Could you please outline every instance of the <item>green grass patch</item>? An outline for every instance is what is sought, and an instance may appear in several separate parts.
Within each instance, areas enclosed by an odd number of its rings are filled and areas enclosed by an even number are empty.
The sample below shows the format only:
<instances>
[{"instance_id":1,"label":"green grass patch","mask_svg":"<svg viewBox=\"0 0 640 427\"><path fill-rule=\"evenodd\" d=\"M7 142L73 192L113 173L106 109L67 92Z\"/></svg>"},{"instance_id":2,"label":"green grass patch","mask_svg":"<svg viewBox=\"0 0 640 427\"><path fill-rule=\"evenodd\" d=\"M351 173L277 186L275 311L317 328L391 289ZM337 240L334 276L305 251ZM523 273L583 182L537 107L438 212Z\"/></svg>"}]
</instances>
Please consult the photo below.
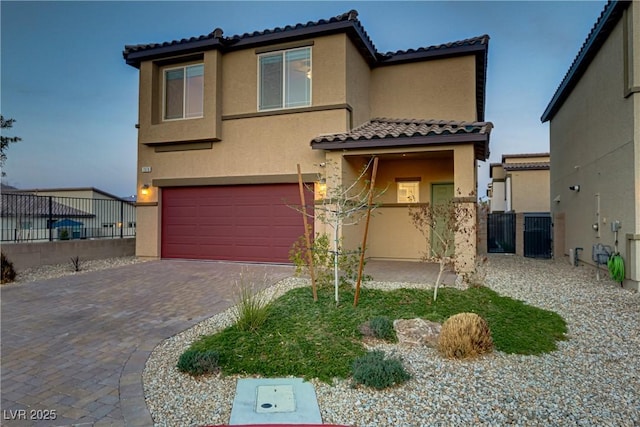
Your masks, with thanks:
<instances>
[{"instance_id":1,"label":"green grass patch","mask_svg":"<svg viewBox=\"0 0 640 427\"><path fill-rule=\"evenodd\" d=\"M362 288L358 308L352 307L353 291L343 287L340 292L342 303L336 307L331 288L318 289L318 302L314 304L309 287L293 289L270 304L268 315L260 327L253 331L243 331L236 324L216 334L204 337L191 346L190 350L215 351L219 356L218 364L224 374L257 374L268 377L292 375L329 382L335 377L346 378L351 375L354 360L366 354L357 326L377 316L384 316L393 319L421 317L433 321L442 322L452 315L462 312L474 312L488 321L496 350L508 353L536 355L556 350L556 341L565 339L566 324L558 314L527 305L522 302L501 296L484 286L463 291L447 288L441 289L437 302L432 301L432 290L406 289L387 291Z\"/></svg>"}]
</instances>

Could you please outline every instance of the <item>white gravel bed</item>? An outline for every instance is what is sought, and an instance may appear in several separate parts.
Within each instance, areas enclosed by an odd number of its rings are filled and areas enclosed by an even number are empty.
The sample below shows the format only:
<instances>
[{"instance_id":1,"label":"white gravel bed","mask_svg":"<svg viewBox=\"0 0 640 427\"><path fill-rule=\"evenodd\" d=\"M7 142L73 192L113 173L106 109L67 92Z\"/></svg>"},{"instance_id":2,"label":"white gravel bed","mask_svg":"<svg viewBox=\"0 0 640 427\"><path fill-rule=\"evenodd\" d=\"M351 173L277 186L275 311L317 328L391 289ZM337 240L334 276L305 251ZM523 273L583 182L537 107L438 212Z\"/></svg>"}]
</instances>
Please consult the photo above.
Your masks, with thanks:
<instances>
[{"instance_id":1,"label":"white gravel bed","mask_svg":"<svg viewBox=\"0 0 640 427\"><path fill-rule=\"evenodd\" d=\"M640 426L640 298L638 293L622 289L608 278L596 281L594 270L588 267L575 268L565 263L508 256L490 256L486 285L500 293L558 313L568 322L568 340L560 342L558 351L540 356L510 355L498 352L470 361L444 360L432 349L385 344L374 346L402 358L413 378L403 385L382 391L352 387L350 380L336 381L332 386L313 380L324 423L364 426L500 425L543 426ZM157 426L185 426L228 423L238 376L214 376L196 379L179 372L175 367L179 355L201 335L214 333L233 321L229 310L163 342L152 352L143 375L144 388L148 406ZM307 286L306 280L289 278L269 290L277 296L294 286ZM386 286L377 282L376 287Z\"/></svg>"},{"instance_id":2,"label":"white gravel bed","mask_svg":"<svg viewBox=\"0 0 640 427\"><path fill-rule=\"evenodd\" d=\"M76 272L71 259L66 263L51 265L47 265L21 270L17 270L17 275L16 279L13 283L25 283L62 277L77 274L81 274L92 271L97 271L147 261L147 259L140 259L133 256L127 257L118 257L95 260L84 260L80 256L80 271Z\"/></svg>"}]
</instances>

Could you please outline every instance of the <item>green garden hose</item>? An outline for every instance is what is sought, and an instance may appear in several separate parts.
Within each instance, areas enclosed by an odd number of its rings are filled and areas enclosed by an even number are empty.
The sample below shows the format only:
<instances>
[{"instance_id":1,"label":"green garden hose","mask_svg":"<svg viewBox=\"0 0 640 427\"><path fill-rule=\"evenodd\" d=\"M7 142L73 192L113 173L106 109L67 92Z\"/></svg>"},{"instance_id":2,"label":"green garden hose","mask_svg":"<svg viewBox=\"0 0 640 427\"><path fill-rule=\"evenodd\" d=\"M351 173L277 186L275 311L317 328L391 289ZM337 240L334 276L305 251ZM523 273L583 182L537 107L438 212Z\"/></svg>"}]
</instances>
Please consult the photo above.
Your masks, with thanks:
<instances>
[{"instance_id":1,"label":"green garden hose","mask_svg":"<svg viewBox=\"0 0 640 427\"><path fill-rule=\"evenodd\" d=\"M624 264L623 258L620 256L619 252L617 252L611 256L608 261L608 268L610 275L611 279L617 282L622 283L624 279L625 275Z\"/></svg>"}]
</instances>

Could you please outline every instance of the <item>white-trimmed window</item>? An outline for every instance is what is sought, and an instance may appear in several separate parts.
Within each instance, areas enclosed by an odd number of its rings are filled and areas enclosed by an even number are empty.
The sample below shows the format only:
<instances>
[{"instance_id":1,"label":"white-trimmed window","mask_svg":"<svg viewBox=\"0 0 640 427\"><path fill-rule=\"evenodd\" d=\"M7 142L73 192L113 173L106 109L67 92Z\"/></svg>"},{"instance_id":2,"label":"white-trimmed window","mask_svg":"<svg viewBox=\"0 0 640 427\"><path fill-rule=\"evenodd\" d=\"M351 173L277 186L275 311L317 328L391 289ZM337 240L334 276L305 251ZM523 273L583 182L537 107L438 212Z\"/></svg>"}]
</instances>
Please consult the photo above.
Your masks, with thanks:
<instances>
[{"instance_id":1,"label":"white-trimmed window","mask_svg":"<svg viewBox=\"0 0 640 427\"><path fill-rule=\"evenodd\" d=\"M163 114L164 120L170 120L203 117L204 81L204 64L193 65L164 69L164 97Z\"/></svg>"},{"instance_id":2,"label":"white-trimmed window","mask_svg":"<svg viewBox=\"0 0 640 427\"><path fill-rule=\"evenodd\" d=\"M262 54L258 58L258 111L311 106L311 47L306 47Z\"/></svg>"},{"instance_id":3,"label":"white-trimmed window","mask_svg":"<svg viewBox=\"0 0 640 427\"><path fill-rule=\"evenodd\" d=\"M419 181L401 181L397 183L397 203L419 203Z\"/></svg>"}]
</instances>

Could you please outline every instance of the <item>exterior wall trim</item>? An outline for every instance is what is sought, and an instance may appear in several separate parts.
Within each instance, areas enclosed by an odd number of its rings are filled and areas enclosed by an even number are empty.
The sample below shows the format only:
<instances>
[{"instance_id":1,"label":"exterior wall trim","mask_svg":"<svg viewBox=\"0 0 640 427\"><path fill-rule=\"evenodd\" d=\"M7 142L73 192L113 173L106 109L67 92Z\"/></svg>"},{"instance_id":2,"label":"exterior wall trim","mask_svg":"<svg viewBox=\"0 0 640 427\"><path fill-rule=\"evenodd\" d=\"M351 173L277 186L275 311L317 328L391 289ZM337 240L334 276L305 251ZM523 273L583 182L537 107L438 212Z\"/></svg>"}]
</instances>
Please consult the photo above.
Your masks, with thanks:
<instances>
[{"instance_id":1,"label":"exterior wall trim","mask_svg":"<svg viewBox=\"0 0 640 427\"><path fill-rule=\"evenodd\" d=\"M345 109L352 113L353 109L352 106L347 103L342 104L336 104L315 106L296 108L268 111L227 115L222 116L222 121L231 120L244 119L249 118L264 117L281 115L325 111Z\"/></svg>"},{"instance_id":2,"label":"exterior wall trim","mask_svg":"<svg viewBox=\"0 0 640 427\"><path fill-rule=\"evenodd\" d=\"M257 175L212 177L194 178L178 178L156 179L152 180L152 184L157 187L175 187L198 186L235 185L260 184L298 183L298 174L281 174L279 175ZM318 175L314 173L304 173L302 175L304 182L313 182L318 179Z\"/></svg>"}]
</instances>

